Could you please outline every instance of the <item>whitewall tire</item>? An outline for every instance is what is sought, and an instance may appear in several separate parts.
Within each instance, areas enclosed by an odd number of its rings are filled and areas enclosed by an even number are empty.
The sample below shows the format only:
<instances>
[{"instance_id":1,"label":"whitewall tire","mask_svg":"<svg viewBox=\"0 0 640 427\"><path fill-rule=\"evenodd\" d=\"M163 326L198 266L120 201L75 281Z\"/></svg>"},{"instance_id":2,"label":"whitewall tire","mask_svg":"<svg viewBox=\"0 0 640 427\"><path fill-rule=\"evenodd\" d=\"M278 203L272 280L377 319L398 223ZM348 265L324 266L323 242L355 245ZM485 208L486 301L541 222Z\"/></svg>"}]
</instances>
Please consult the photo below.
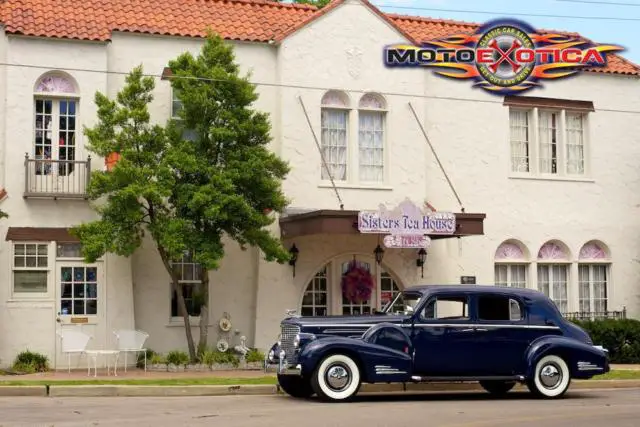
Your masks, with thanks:
<instances>
[{"instance_id":1,"label":"whitewall tire","mask_svg":"<svg viewBox=\"0 0 640 427\"><path fill-rule=\"evenodd\" d=\"M559 398L567 392L571 382L570 370L567 364L561 357L554 355L547 355L540 359L536 364L533 376L527 382L528 387L532 393L540 397L550 399Z\"/></svg>"},{"instance_id":2,"label":"whitewall tire","mask_svg":"<svg viewBox=\"0 0 640 427\"><path fill-rule=\"evenodd\" d=\"M311 386L320 399L333 402L344 401L348 401L356 395L361 385L361 377L359 368L356 362L349 356L342 354L333 354L324 358L319 364L313 374L311 381Z\"/></svg>"}]
</instances>

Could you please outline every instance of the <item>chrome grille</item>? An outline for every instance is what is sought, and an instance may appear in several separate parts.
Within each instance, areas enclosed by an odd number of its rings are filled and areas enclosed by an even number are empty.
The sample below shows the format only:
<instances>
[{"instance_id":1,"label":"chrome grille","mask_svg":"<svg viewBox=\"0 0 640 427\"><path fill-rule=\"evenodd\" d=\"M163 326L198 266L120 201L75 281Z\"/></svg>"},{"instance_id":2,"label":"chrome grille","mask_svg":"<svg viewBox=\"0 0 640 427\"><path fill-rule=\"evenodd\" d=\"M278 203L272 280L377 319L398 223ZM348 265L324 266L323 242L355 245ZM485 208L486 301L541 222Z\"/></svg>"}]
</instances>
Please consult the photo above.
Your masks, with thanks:
<instances>
[{"instance_id":1,"label":"chrome grille","mask_svg":"<svg viewBox=\"0 0 640 427\"><path fill-rule=\"evenodd\" d=\"M285 351L286 362L290 365L296 363L297 357L295 352L294 341L295 336L300 332L300 327L294 325L288 324L281 324L281 349Z\"/></svg>"}]
</instances>

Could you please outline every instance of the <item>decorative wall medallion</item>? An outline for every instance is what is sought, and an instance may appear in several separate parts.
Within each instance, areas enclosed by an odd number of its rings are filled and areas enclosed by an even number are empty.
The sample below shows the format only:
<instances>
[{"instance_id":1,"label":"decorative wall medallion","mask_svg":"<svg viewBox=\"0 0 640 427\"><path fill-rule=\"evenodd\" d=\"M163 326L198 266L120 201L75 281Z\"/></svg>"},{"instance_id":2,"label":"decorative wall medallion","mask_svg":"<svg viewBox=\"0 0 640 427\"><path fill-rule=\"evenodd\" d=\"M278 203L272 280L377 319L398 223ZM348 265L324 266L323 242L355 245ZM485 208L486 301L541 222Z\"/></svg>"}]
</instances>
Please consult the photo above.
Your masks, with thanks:
<instances>
[{"instance_id":1,"label":"decorative wall medallion","mask_svg":"<svg viewBox=\"0 0 640 427\"><path fill-rule=\"evenodd\" d=\"M359 78L362 69L363 61L363 53L361 49L355 46L346 50L347 60L347 68L350 75L354 78Z\"/></svg>"}]
</instances>

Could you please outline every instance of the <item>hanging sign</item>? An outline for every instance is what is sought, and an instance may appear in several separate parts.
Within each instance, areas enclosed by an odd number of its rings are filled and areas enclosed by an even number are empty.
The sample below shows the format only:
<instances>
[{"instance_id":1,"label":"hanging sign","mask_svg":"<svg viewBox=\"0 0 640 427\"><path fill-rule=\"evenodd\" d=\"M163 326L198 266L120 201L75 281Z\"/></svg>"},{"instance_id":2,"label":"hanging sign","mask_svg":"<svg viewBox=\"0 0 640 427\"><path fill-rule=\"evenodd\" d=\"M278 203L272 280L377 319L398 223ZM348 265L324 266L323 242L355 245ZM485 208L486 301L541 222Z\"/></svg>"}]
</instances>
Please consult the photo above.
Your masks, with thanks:
<instances>
[{"instance_id":1,"label":"hanging sign","mask_svg":"<svg viewBox=\"0 0 640 427\"><path fill-rule=\"evenodd\" d=\"M392 210L388 210L384 205L380 205L379 211L360 211L358 215L358 228L361 233L392 234L393 235L450 235L455 233L456 229L456 218L454 213L450 212L441 212L433 211L425 212L408 199L407 199Z\"/></svg>"},{"instance_id":2,"label":"hanging sign","mask_svg":"<svg viewBox=\"0 0 640 427\"><path fill-rule=\"evenodd\" d=\"M426 249L430 246L431 240L428 236L415 234L405 235L388 235L384 237L383 242L386 248L422 248Z\"/></svg>"}]
</instances>

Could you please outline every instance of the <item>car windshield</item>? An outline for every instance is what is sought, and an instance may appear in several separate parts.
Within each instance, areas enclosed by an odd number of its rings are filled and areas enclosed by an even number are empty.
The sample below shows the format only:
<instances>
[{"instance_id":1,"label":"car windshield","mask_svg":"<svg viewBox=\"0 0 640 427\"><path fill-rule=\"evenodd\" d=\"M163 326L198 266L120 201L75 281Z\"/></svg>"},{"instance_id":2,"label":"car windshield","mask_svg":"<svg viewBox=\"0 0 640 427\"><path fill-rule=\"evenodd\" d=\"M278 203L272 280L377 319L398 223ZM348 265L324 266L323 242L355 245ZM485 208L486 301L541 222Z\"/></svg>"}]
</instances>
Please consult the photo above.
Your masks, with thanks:
<instances>
[{"instance_id":1,"label":"car windshield","mask_svg":"<svg viewBox=\"0 0 640 427\"><path fill-rule=\"evenodd\" d=\"M413 292L401 292L394 298L387 303L383 309L382 312L386 314L400 314L407 315L412 314L419 303L421 299L421 294Z\"/></svg>"}]
</instances>

